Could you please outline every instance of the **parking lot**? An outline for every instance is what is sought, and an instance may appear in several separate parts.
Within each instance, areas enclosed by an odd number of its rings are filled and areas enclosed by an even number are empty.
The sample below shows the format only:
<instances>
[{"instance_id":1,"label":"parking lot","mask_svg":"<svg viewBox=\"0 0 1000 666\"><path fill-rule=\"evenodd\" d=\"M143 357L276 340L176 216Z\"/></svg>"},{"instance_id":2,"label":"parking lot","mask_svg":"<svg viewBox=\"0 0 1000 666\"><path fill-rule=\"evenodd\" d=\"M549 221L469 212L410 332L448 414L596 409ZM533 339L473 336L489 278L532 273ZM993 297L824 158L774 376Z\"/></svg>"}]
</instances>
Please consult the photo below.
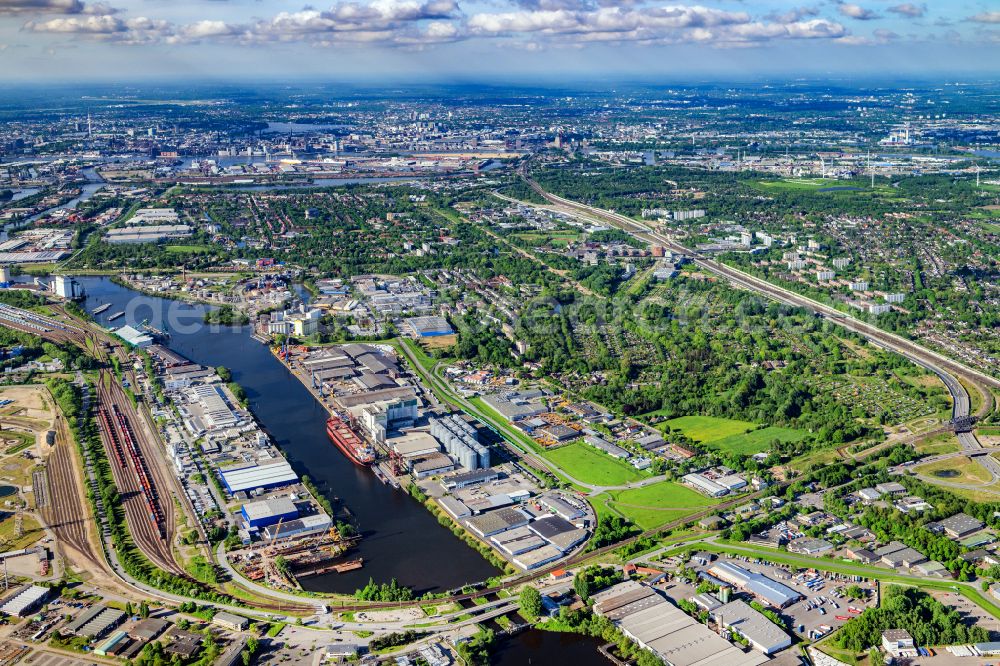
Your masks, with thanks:
<instances>
[{"instance_id":1,"label":"parking lot","mask_svg":"<svg viewBox=\"0 0 1000 666\"><path fill-rule=\"evenodd\" d=\"M797 574L787 567L749 558L734 556L723 558L746 569L760 573L789 587L803 595L803 599L781 610L782 614L790 618L790 625L796 634L803 638L815 640L832 632L868 607L874 605L876 582L856 577L812 570L800 570ZM848 600L841 590L854 583L867 593L867 598L862 600ZM697 567L703 571L709 567Z\"/></svg>"},{"instance_id":2,"label":"parking lot","mask_svg":"<svg viewBox=\"0 0 1000 666\"><path fill-rule=\"evenodd\" d=\"M1000 621L992 615L960 594L954 592L928 591L933 597L945 605L954 608L963 616L967 624L981 626L993 634L1000 633ZM994 658L993 663L1000 662L1000 659Z\"/></svg>"},{"instance_id":3,"label":"parking lot","mask_svg":"<svg viewBox=\"0 0 1000 666\"><path fill-rule=\"evenodd\" d=\"M20 663L32 666L92 666L93 662L62 655L45 652L35 651Z\"/></svg>"}]
</instances>

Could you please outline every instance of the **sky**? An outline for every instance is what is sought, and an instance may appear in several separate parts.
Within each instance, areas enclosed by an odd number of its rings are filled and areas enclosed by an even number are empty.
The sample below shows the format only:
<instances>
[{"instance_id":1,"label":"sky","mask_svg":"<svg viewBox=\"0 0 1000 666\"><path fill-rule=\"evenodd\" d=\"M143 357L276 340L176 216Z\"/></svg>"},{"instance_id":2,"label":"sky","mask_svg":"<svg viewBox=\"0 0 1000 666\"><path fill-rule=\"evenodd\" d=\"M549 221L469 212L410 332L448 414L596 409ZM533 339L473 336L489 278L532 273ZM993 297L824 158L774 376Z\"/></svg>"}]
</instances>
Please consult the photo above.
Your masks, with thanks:
<instances>
[{"instance_id":1,"label":"sky","mask_svg":"<svg viewBox=\"0 0 1000 666\"><path fill-rule=\"evenodd\" d=\"M875 77L1000 76L1000 0L881 0L794 2L787 0L704 0L699 4L650 0L310 0L148 0L0 0L0 79L15 82L43 82L177 80L484 80L582 80L605 77L683 79L711 78L736 80L786 76Z\"/></svg>"}]
</instances>

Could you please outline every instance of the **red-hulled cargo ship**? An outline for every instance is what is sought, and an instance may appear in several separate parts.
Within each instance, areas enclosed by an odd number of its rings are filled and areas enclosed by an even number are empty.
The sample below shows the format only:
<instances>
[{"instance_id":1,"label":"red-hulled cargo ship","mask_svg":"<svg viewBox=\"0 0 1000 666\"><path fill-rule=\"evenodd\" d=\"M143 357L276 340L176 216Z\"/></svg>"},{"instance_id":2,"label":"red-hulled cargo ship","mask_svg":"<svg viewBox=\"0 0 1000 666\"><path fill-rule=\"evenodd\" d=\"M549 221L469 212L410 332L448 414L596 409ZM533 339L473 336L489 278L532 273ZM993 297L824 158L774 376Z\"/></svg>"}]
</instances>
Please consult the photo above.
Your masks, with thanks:
<instances>
[{"instance_id":1,"label":"red-hulled cargo ship","mask_svg":"<svg viewBox=\"0 0 1000 666\"><path fill-rule=\"evenodd\" d=\"M334 416L327 420L327 434L333 444L355 463L361 465L367 465L375 461L375 452L369 445L365 444L351 428L338 417Z\"/></svg>"}]
</instances>

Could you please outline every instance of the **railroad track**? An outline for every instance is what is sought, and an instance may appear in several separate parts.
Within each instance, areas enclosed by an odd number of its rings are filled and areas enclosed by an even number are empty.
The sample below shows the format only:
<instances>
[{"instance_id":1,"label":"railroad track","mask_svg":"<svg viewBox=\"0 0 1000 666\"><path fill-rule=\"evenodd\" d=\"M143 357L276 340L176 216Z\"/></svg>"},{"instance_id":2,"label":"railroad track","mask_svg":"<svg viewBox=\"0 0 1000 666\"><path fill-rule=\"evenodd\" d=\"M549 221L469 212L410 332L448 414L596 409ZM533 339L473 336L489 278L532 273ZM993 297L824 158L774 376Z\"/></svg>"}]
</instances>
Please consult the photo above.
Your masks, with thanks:
<instances>
[{"instance_id":1,"label":"railroad track","mask_svg":"<svg viewBox=\"0 0 1000 666\"><path fill-rule=\"evenodd\" d=\"M130 420L131 407L111 373L103 369L99 374L97 394L100 431L115 482L120 494L129 530L137 546L152 563L168 572L187 577L187 573L174 559L171 547L171 539L174 529L172 507L159 495L162 484L150 473Z\"/></svg>"},{"instance_id":2,"label":"railroad track","mask_svg":"<svg viewBox=\"0 0 1000 666\"><path fill-rule=\"evenodd\" d=\"M790 305L805 308L824 315L844 327L889 346L892 350L908 358L937 366L964 378L981 390L985 385L1000 389L1000 379L975 370L934 351L925 348L907 339L856 319L834 308L774 285L769 282L714 260L708 259L645 225L623 215L584 204L549 193L528 176L523 175L529 186L548 202L609 223L651 244L660 245L680 254L692 256L696 265L719 275L744 288L759 292L774 300Z\"/></svg>"},{"instance_id":3,"label":"railroad track","mask_svg":"<svg viewBox=\"0 0 1000 666\"><path fill-rule=\"evenodd\" d=\"M64 428L57 428L56 444L46 463L46 473L49 491L47 504L41 509L42 517L55 534L59 544L64 544L76 551L96 568L105 569L102 559L94 552L88 533L88 525L92 519L83 501L83 494L77 480L77 475L73 459L74 453L72 443L66 435Z\"/></svg>"}]
</instances>

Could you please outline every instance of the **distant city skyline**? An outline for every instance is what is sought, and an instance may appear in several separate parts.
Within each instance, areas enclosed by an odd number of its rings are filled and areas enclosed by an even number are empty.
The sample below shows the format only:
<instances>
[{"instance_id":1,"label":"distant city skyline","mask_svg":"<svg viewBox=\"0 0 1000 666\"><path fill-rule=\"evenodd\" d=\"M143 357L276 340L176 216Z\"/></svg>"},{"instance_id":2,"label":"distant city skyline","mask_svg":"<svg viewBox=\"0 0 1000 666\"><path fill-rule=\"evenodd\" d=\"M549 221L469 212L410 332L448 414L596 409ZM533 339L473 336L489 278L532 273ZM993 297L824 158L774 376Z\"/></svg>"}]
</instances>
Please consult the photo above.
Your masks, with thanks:
<instances>
[{"instance_id":1,"label":"distant city skyline","mask_svg":"<svg viewBox=\"0 0 1000 666\"><path fill-rule=\"evenodd\" d=\"M0 79L7 81L74 81L154 78L185 79L383 79L392 80L585 78L620 75L673 78L808 75L836 77L884 75L993 74L1000 59L1000 6L983 0L922 2L887 0L805 2L717 0L695 4L633 0L397 0L300 2L261 0L0 0Z\"/></svg>"}]
</instances>

